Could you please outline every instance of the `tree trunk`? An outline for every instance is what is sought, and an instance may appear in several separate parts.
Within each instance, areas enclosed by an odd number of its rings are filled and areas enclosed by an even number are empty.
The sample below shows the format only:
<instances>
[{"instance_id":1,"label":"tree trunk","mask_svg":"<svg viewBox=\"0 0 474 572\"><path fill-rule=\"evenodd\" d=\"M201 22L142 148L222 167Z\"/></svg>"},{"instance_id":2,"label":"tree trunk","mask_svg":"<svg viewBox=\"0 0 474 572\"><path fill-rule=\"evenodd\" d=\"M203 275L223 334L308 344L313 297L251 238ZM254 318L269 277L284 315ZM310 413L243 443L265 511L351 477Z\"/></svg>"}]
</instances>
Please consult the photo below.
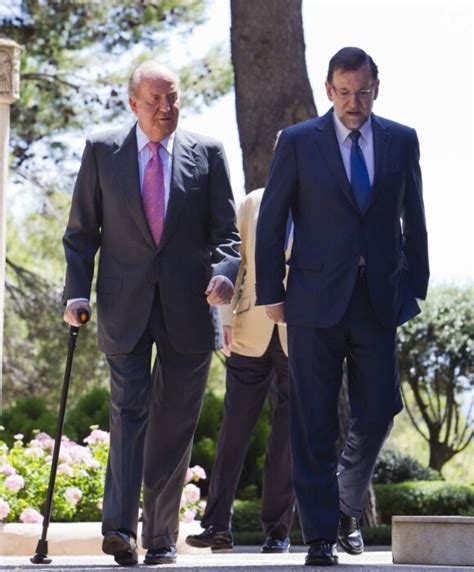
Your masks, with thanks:
<instances>
[{"instance_id":1,"label":"tree trunk","mask_svg":"<svg viewBox=\"0 0 474 572\"><path fill-rule=\"evenodd\" d=\"M285 127L317 115L316 108L305 64L305 49L301 9L301 0L231 0L231 44L235 83L236 105L240 142L243 153L243 165L247 192L265 185L277 133Z\"/></svg>"},{"instance_id":2,"label":"tree trunk","mask_svg":"<svg viewBox=\"0 0 474 572\"><path fill-rule=\"evenodd\" d=\"M429 467L441 473L443 466L453 457L454 457L457 451L451 447L443 443L438 440L431 439L429 442L430 455L429 458Z\"/></svg>"}]
</instances>

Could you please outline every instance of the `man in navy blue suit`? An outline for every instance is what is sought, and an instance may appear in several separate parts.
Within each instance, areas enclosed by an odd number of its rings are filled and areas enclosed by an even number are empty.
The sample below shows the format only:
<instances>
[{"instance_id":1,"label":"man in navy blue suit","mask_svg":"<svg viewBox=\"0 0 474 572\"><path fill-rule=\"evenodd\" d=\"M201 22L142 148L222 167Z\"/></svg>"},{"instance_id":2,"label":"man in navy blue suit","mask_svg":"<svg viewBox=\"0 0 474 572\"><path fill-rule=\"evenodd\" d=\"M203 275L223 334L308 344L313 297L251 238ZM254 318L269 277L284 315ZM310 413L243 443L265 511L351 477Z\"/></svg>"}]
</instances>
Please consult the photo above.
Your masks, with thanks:
<instances>
[{"instance_id":1,"label":"man in navy blue suit","mask_svg":"<svg viewBox=\"0 0 474 572\"><path fill-rule=\"evenodd\" d=\"M429 276L428 251L416 130L372 114L372 108L379 91L378 69L371 57L359 48L343 48L330 60L325 90L334 107L323 116L289 127L282 132L273 159L259 215L256 252L257 303L266 306L267 314L276 322L287 322L291 379L290 420L295 492L305 541L309 546L306 565L331 565L337 563L336 541L350 554L361 554L364 547L359 525L376 458L392 426L394 416L402 409L397 358L396 327L421 312L416 300L426 297ZM338 405L343 360L347 358L351 422L345 448L338 459L335 445L338 435ZM294 221L294 239L286 294L283 285L285 270L285 231L290 210Z\"/></svg>"}]
</instances>

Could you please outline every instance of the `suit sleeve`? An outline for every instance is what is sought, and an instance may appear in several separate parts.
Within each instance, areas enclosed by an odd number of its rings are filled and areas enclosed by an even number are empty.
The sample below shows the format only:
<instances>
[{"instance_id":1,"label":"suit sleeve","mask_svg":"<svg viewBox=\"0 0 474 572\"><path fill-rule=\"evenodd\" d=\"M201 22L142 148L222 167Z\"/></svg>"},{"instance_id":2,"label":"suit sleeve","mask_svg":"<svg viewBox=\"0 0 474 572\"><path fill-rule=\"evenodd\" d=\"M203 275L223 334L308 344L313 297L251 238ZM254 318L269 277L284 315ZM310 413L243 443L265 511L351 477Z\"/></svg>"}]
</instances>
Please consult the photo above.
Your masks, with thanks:
<instances>
[{"instance_id":1,"label":"suit sleeve","mask_svg":"<svg viewBox=\"0 0 474 572\"><path fill-rule=\"evenodd\" d=\"M403 223L403 248L408 264L408 274L410 286L413 294L416 298L425 299L427 292L429 276L429 266L427 232L423 200L421 171L419 163L420 153L418 139L415 131L413 129L412 134L410 157L405 196L404 210L402 219Z\"/></svg>"},{"instance_id":2,"label":"suit sleeve","mask_svg":"<svg viewBox=\"0 0 474 572\"><path fill-rule=\"evenodd\" d=\"M64 304L68 299L81 298L90 299L91 286L94 272L94 259L101 242L101 229L102 221L100 192L93 144L87 140L73 194L68 223L63 239L66 261L66 272L63 299Z\"/></svg>"},{"instance_id":3,"label":"suit sleeve","mask_svg":"<svg viewBox=\"0 0 474 572\"><path fill-rule=\"evenodd\" d=\"M212 254L213 276L221 275L226 277L235 284L240 262L240 239L236 225L235 205L231 188L228 168L224 150L220 145L211 159L209 179L209 247Z\"/></svg>"},{"instance_id":4,"label":"suit sleeve","mask_svg":"<svg viewBox=\"0 0 474 572\"><path fill-rule=\"evenodd\" d=\"M273 158L267 183L260 208L257 226L255 263L256 261L256 281L257 305L268 305L285 301L285 293L284 280L286 272L285 253L285 246L286 230L289 213L297 187L298 182L296 157L293 144L287 132L283 131L280 136Z\"/></svg>"}]
</instances>

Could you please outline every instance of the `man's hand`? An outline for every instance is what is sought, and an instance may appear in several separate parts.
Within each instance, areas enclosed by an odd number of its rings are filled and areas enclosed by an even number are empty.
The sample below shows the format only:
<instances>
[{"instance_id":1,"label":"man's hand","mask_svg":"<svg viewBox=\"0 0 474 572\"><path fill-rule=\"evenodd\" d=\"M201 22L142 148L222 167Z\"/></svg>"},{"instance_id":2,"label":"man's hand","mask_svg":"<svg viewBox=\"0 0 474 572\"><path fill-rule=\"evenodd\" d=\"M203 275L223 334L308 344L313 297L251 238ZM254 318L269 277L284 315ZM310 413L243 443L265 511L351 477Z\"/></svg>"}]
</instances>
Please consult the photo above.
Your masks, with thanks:
<instances>
[{"instance_id":1,"label":"man's hand","mask_svg":"<svg viewBox=\"0 0 474 572\"><path fill-rule=\"evenodd\" d=\"M91 308L89 303L85 300L77 300L68 304L64 313L63 318L65 322L72 326L78 326L82 325L77 316L78 310L83 309L87 310L91 315Z\"/></svg>"},{"instance_id":2,"label":"man's hand","mask_svg":"<svg viewBox=\"0 0 474 572\"><path fill-rule=\"evenodd\" d=\"M207 301L209 305L218 305L229 304L233 296L234 289L224 277L220 276L214 276L210 281L205 292L207 296Z\"/></svg>"},{"instance_id":3,"label":"man's hand","mask_svg":"<svg viewBox=\"0 0 474 572\"><path fill-rule=\"evenodd\" d=\"M268 305L265 307L267 316L274 322L278 324L278 323L283 324L285 323L285 305L282 301L282 303L274 305Z\"/></svg>"},{"instance_id":4,"label":"man's hand","mask_svg":"<svg viewBox=\"0 0 474 572\"><path fill-rule=\"evenodd\" d=\"M223 326L223 330L224 344L223 348L221 350L224 355L228 357L231 355L231 351L230 347L232 343L232 334L233 330L232 326Z\"/></svg>"}]
</instances>

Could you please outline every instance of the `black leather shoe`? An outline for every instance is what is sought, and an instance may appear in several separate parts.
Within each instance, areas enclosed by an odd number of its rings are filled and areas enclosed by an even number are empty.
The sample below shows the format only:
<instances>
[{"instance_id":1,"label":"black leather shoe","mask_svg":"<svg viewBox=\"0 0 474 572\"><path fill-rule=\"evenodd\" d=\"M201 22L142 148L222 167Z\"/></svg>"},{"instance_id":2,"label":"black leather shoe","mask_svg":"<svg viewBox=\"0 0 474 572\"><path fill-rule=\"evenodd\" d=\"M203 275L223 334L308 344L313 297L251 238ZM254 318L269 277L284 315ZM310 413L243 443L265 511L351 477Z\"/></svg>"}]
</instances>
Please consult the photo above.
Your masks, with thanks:
<instances>
[{"instance_id":1,"label":"black leather shoe","mask_svg":"<svg viewBox=\"0 0 474 572\"><path fill-rule=\"evenodd\" d=\"M359 555L363 553L364 547L364 543L360 528L359 521L355 517L351 517L342 512L341 511L338 530L338 540L340 545L343 549L346 552L353 555Z\"/></svg>"},{"instance_id":2,"label":"black leather shoe","mask_svg":"<svg viewBox=\"0 0 474 572\"><path fill-rule=\"evenodd\" d=\"M290 546L290 539L287 537L281 538L273 535L269 535L266 539L262 546L261 551L263 553L288 553Z\"/></svg>"},{"instance_id":3,"label":"black leather shoe","mask_svg":"<svg viewBox=\"0 0 474 572\"><path fill-rule=\"evenodd\" d=\"M202 533L193 535L188 535L185 542L192 547L201 548L205 548L210 547L213 552L218 552L231 551L233 548L233 539L232 532L228 529L223 530L211 525L211 526L206 527Z\"/></svg>"},{"instance_id":4,"label":"black leather shoe","mask_svg":"<svg viewBox=\"0 0 474 572\"><path fill-rule=\"evenodd\" d=\"M311 542L305 561L305 565L312 566L330 566L338 564L338 560L336 543L332 543L325 540L319 539Z\"/></svg>"},{"instance_id":5,"label":"black leather shoe","mask_svg":"<svg viewBox=\"0 0 474 572\"><path fill-rule=\"evenodd\" d=\"M170 546L162 547L155 549L148 549L145 555L144 564L149 565L171 564L176 563L176 555L177 557L176 545L172 545Z\"/></svg>"},{"instance_id":6,"label":"black leather shoe","mask_svg":"<svg viewBox=\"0 0 474 572\"><path fill-rule=\"evenodd\" d=\"M103 552L110 555L113 555L116 562L122 566L133 566L138 564L138 555L136 541L135 537L131 533L123 531L109 531L104 536L102 547Z\"/></svg>"}]
</instances>

